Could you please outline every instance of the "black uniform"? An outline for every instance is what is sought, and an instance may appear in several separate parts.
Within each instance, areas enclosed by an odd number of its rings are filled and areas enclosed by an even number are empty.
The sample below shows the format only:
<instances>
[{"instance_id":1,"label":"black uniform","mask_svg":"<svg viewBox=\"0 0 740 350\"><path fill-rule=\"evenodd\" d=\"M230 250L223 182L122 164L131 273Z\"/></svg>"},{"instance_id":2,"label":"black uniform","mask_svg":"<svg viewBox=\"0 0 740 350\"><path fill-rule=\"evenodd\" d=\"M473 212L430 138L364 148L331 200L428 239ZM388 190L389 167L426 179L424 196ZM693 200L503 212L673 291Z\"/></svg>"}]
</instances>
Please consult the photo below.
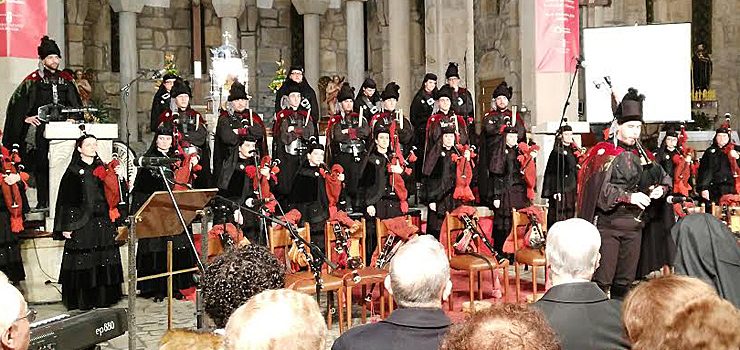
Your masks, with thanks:
<instances>
[{"instance_id":1,"label":"black uniform","mask_svg":"<svg viewBox=\"0 0 740 350\"><path fill-rule=\"evenodd\" d=\"M564 145L559 139L555 141L554 147L548 159L544 175L541 196L548 199L548 230L555 222L575 217L575 213L577 193L577 176L579 167L577 158L574 154L575 148L571 145ZM555 198L555 194L560 194L560 200Z\"/></svg>"},{"instance_id":2,"label":"black uniform","mask_svg":"<svg viewBox=\"0 0 740 350\"><path fill-rule=\"evenodd\" d=\"M12 232L11 225L11 213L5 201L4 195L0 195L0 270L7 276L9 281L15 283L25 279L25 272L21 254L20 243L18 233ZM23 181L19 180L17 183L21 198L14 202L20 206L22 215L29 211L28 202L26 195L26 187ZM8 150L3 149L3 153Z\"/></svg>"},{"instance_id":3,"label":"black uniform","mask_svg":"<svg viewBox=\"0 0 740 350\"><path fill-rule=\"evenodd\" d=\"M435 97L437 92L437 88L430 92L427 92L424 87L425 83L430 80L437 80L436 75L428 73L424 78L421 88L418 90L411 103L410 110L410 119L414 129L415 138L414 143L418 149L423 149L426 141L426 132L427 122L429 118L434 112ZM421 171L421 167L417 165L417 171Z\"/></svg>"},{"instance_id":4,"label":"black uniform","mask_svg":"<svg viewBox=\"0 0 740 350\"><path fill-rule=\"evenodd\" d=\"M167 80L179 78L176 75L167 73L162 78L162 83L159 87L153 98L152 103L150 114L150 131L155 132L160 123L159 118L166 110L170 109L171 105L171 96L170 92L166 89L164 84Z\"/></svg>"},{"instance_id":5,"label":"black uniform","mask_svg":"<svg viewBox=\"0 0 740 350\"><path fill-rule=\"evenodd\" d=\"M279 112L273 128L273 158L280 160L280 171L277 176L278 180L276 192L280 199L284 198L289 194L293 187L293 179L299 168L301 163L306 157L308 144L311 138L315 133L314 124L307 112L299 109L286 109Z\"/></svg>"},{"instance_id":6,"label":"black uniform","mask_svg":"<svg viewBox=\"0 0 740 350\"><path fill-rule=\"evenodd\" d=\"M329 212L328 201L324 179L319 166L312 166L305 160L294 177L292 190L288 196L288 209L297 209L301 214L301 224L307 222L309 223L311 231L311 240L319 246L323 252L325 245L324 232L326 220L329 218Z\"/></svg>"},{"instance_id":7,"label":"black uniform","mask_svg":"<svg viewBox=\"0 0 740 350\"><path fill-rule=\"evenodd\" d=\"M430 234L439 239L441 227L446 213L455 209L461 202L452 198L456 184L456 163L452 161L451 155L455 152L452 148L447 148L441 145L436 151L438 154L433 165L430 174L424 179L428 202L436 205L435 211L429 210L427 214L427 229L426 233Z\"/></svg>"},{"instance_id":8,"label":"black uniform","mask_svg":"<svg viewBox=\"0 0 740 350\"><path fill-rule=\"evenodd\" d=\"M362 108L362 114L367 120L371 120L372 117L377 114L382 110L378 105L380 101L380 94L377 90L372 96L368 97L365 95L362 89L365 88L369 88L378 89L375 82L372 78L367 78L363 83L360 90L357 94L353 104L353 112L359 113Z\"/></svg>"},{"instance_id":9,"label":"black uniform","mask_svg":"<svg viewBox=\"0 0 740 350\"><path fill-rule=\"evenodd\" d=\"M492 232L494 247L498 254L503 254L502 248L511 230L512 224L512 209L521 209L531 205L527 196L527 186L524 178L521 172L521 165L517 158L520 152L517 146L511 147L504 145L502 164L503 164L503 172L492 177L492 201L499 200L500 204L498 208L493 208L494 216Z\"/></svg>"},{"instance_id":10,"label":"black uniform","mask_svg":"<svg viewBox=\"0 0 740 350\"><path fill-rule=\"evenodd\" d=\"M250 197L254 200L259 199L258 190L255 190L253 184L254 179L247 174L250 172L256 174L259 170L259 165L254 157L242 158L238 150L238 146L235 146L231 152L229 158L223 162L217 183L219 190L218 194L243 206ZM243 221L241 228L246 237L252 242L261 242L265 240L260 233L260 219L255 215L245 210L241 210ZM214 218L214 224L221 224L233 222L233 214L236 207L231 203L222 203L223 207L218 205L216 207L225 209L216 212Z\"/></svg>"},{"instance_id":11,"label":"black uniform","mask_svg":"<svg viewBox=\"0 0 740 350\"><path fill-rule=\"evenodd\" d=\"M717 204L722 196L726 194L735 194L735 180L728 155L724 152L726 148L734 147L736 151L740 152L740 147L729 143L720 149L715 139L709 148L704 153L701 159L698 171L697 180L697 191L701 192L705 190L709 190L709 196L712 203Z\"/></svg>"},{"instance_id":12,"label":"black uniform","mask_svg":"<svg viewBox=\"0 0 740 350\"><path fill-rule=\"evenodd\" d=\"M261 118L255 113L248 109L240 112L235 111L231 113L227 111L221 111L218 121L215 133L213 160L214 169L213 173L216 180L220 176L223 163L230 158L232 152L238 148L240 138L251 135L259 135L259 139L256 143L257 149L260 155L268 155L266 132L264 124Z\"/></svg>"},{"instance_id":13,"label":"black uniform","mask_svg":"<svg viewBox=\"0 0 740 350\"><path fill-rule=\"evenodd\" d=\"M481 202L487 206L491 206L493 193L493 178L495 174L503 174L504 170L504 166L503 159L505 144L503 129L507 124L511 117L511 111L507 109L503 111L491 111L485 115L482 121L482 128L479 143L480 148L478 170L478 184ZM515 126L518 136L518 142L526 142L526 129L521 119L517 116L517 122Z\"/></svg>"},{"instance_id":14,"label":"black uniform","mask_svg":"<svg viewBox=\"0 0 740 350\"><path fill-rule=\"evenodd\" d=\"M284 109L289 107L281 105L283 97L289 95L291 91L296 89L301 93L302 99L300 107L302 110L307 111L310 107L310 112L312 119L311 123L312 125L311 133L305 136L313 136L318 138L318 120L320 119L319 106L315 91L305 79L300 83L296 83L288 77L281 87L276 93L275 108L275 113L277 113Z\"/></svg>"},{"instance_id":15,"label":"black uniform","mask_svg":"<svg viewBox=\"0 0 740 350\"><path fill-rule=\"evenodd\" d=\"M97 156L91 165L82 160L80 154L75 150L71 162L62 178L59 189L54 227L55 238L64 239L61 232L72 231L71 239L66 239L58 283L62 284L62 301L67 309L79 309L86 310L94 308L108 307L118 302L122 296L123 274L119 249L115 242L117 231L116 226L109 217L109 207L106 200L103 182L94 175L94 169L104 165Z\"/></svg>"},{"instance_id":16,"label":"black uniform","mask_svg":"<svg viewBox=\"0 0 740 350\"><path fill-rule=\"evenodd\" d=\"M340 164L344 170L345 178L344 182L350 207L359 209L361 206L361 200L359 196L358 187L360 175L359 171L361 160L366 156L371 131L368 120L356 113L351 113L345 116L337 115L330 120L327 136L329 141L329 165ZM360 125L360 118L362 118L362 125Z\"/></svg>"}]
</instances>

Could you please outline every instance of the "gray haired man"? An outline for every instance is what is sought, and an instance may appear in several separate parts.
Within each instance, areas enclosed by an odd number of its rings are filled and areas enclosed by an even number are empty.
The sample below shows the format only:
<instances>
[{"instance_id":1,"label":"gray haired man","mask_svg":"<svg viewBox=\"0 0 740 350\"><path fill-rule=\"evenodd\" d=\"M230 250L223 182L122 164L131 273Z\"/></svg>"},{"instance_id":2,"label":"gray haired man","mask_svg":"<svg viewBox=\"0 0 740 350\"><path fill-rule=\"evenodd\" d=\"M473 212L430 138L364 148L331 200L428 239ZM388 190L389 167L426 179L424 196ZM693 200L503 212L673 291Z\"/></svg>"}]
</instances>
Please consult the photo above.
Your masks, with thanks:
<instances>
[{"instance_id":1,"label":"gray haired man","mask_svg":"<svg viewBox=\"0 0 740 350\"><path fill-rule=\"evenodd\" d=\"M381 349L401 349L405 350L428 349L438 349L451 322L442 309L442 301L447 299L451 292L450 269L448 260L443 247L436 239L427 235L421 235L410 240L401 247L390 262L390 272L385 281L385 287L393 296L400 308L392 312L388 318L377 323L360 326L349 330L337 339L333 345L332 350L364 349L368 350Z\"/></svg>"}]
</instances>

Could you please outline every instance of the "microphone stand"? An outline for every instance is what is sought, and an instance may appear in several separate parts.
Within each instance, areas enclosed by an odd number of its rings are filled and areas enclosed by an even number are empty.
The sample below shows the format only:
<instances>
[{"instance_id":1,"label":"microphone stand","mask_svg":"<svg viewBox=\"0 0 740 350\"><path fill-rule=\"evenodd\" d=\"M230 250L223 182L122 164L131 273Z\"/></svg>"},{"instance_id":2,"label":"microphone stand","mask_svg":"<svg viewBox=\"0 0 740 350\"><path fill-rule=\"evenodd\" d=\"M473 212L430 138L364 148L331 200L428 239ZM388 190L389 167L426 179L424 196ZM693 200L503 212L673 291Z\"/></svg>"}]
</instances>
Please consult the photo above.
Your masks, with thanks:
<instances>
[{"instance_id":1,"label":"microphone stand","mask_svg":"<svg viewBox=\"0 0 740 350\"><path fill-rule=\"evenodd\" d=\"M266 246L269 241L268 228L267 223L264 217L260 217L260 236L257 237L261 237L265 238L264 243ZM254 177L262 176L259 174L260 168L259 169L260 163L260 159L259 154L254 150L253 155L254 161L257 168L257 175ZM261 185L258 182L257 186L259 198L264 201L264 197Z\"/></svg>"},{"instance_id":2,"label":"microphone stand","mask_svg":"<svg viewBox=\"0 0 740 350\"><path fill-rule=\"evenodd\" d=\"M326 255L322 252L320 248L313 243L306 240L298 234L296 227L292 224L265 214L260 211L253 210L234 201L219 195L214 197L231 204L235 207L257 216L261 218L261 220L265 220L283 227L287 229L292 239L300 249L303 247L309 247L310 254L304 250L302 250L315 279L317 302L320 302L320 293L323 287L323 281L321 277L321 269L324 263L328 265L333 269L337 269L337 265L327 259Z\"/></svg>"},{"instance_id":3,"label":"microphone stand","mask_svg":"<svg viewBox=\"0 0 740 350\"><path fill-rule=\"evenodd\" d=\"M562 135L561 130L566 118L566 113L570 103L570 99L572 95L573 87L579 72L582 67L581 62L577 57L576 59L576 69L571 80L567 97L566 98L563 107L557 130L555 134L555 142L553 148L553 150L560 146L558 142L562 143ZM559 199L556 201L561 202L564 200L565 172L566 171L563 157L559 152L556 159L557 174L558 176L558 187L556 193L560 193ZM555 220L559 221L564 213L563 203L555 203L557 204L555 216ZM558 141L558 136L560 136L560 141ZM517 116L511 116L514 118Z\"/></svg>"}]
</instances>

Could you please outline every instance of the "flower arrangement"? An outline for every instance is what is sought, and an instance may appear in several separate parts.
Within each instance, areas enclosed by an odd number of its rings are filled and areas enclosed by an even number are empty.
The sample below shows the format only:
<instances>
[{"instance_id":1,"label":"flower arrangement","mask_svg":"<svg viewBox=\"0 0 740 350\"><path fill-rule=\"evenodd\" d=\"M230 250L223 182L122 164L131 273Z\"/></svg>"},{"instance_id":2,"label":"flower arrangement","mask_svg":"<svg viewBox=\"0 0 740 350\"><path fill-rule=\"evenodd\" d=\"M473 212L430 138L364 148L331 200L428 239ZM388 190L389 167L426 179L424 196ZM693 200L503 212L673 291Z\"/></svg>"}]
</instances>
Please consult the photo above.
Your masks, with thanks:
<instances>
[{"instance_id":1,"label":"flower arrangement","mask_svg":"<svg viewBox=\"0 0 740 350\"><path fill-rule=\"evenodd\" d=\"M276 62L278 68L275 73L273 79L267 87L275 94L281 87L287 76L284 62L282 59Z\"/></svg>"}]
</instances>

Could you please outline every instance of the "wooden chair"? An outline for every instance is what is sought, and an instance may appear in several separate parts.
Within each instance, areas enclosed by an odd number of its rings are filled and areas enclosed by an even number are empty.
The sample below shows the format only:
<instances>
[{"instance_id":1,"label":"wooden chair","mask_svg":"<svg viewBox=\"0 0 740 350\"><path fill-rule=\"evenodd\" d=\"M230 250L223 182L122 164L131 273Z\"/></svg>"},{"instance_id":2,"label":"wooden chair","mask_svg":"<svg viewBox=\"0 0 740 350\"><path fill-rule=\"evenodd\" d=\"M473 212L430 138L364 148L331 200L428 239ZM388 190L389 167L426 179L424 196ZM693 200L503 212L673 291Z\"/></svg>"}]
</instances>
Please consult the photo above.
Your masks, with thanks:
<instances>
[{"instance_id":1,"label":"wooden chair","mask_svg":"<svg viewBox=\"0 0 740 350\"><path fill-rule=\"evenodd\" d=\"M512 224L511 233L514 243L514 259L515 275L516 297L517 303L520 303L521 285L520 273L519 269L520 265L527 265L532 266L532 275L533 295L532 302L537 301L537 267L542 267L545 275L545 286L548 279L546 268L546 260L544 248L538 249L534 249L527 247L520 247L518 237L518 227L526 227L530 222L528 215L517 212L515 209L512 209ZM547 217L546 208L543 208L544 213L543 220L540 224L542 229L546 232L547 228Z\"/></svg>"},{"instance_id":2,"label":"wooden chair","mask_svg":"<svg viewBox=\"0 0 740 350\"><path fill-rule=\"evenodd\" d=\"M384 288L383 284L388 271L383 269L379 269L373 266L367 266L367 260L365 251L366 237L366 228L364 217L361 221L360 231L353 234L353 239L357 239L359 244L358 248L363 267L357 269L357 274L360 278L359 282L354 282L353 277L352 270L348 269L340 269L329 272L333 275L342 278L344 282L344 286L346 290L346 312L347 328L352 327L352 288L360 285L363 298L367 292L367 286L376 285L380 292L380 314L382 318L386 318L385 309L385 305ZM327 258L331 261L334 251L331 244L337 241L332 225L327 221L325 228L325 242ZM366 324L367 316L367 302L362 299L362 305L361 322Z\"/></svg>"},{"instance_id":3,"label":"wooden chair","mask_svg":"<svg viewBox=\"0 0 740 350\"><path fill-rule=\"evenodd\" d=\"M467 254L453 255L454 250L453 245L454 237L457 237L457 233L464 229L464 224L455 216L448 213L445 216L447 238L445 243L451 270L464 271L468 272L469 282L469 298L471 310L474 311L475 307L474 301L475 283L477 275L478 300L482 300L483 296L483 291L481 287L481 272L486 271L490 271L492 266L495 269L501 269L503 278L504 289L503 293L504 301L506 299L509 283L509 264L507 260L500 263L492 255L482 254L478 256ZM451 295L448 302L450 312L453 310L453 299ZM480 238L476 238L475 243L479 248L482 243Z\"/></svg>"},{"instance_id":4,"label":"wooden chair","mask_svg":"<svg viewBox=\"0 0 740 350\"><path fill-rule=\"evenodd\" d=\"M344 330L344 284L341 278L326 273L322 273L323 286L322 291L326 292L328 301L329 294L333 292L338 296L338 319L341 334ZM287 273L285 277L285 288L292 289L307 294L313 295L316 294L315 280L312 271L302 271L294 273ZM290 266L287 256L287 252L293 243L290 234L286 228L282 227L269 227L269 240L268 244L270 251L274 254L276 248L285 248L285 260L286 266ZM306 240L310 242L310 227L308 223L305 223L304 227L298 229L298 233ZM327 311L326 320L328 328L332 329L332 317L331 313L332 303L327 302Z\"/></svg>"},{"instance_id":5,"label":"wooden chair","mask_svg":"<svg viewBox=\"0 0 740 350\"><path fill-rule=\"evenodd\" d=\"M386 241L390 234L387 228L380 218L376 218L376 240L377 244L375 252L377 252L379 256ZM388 299L388 313L390 314L394 307L394 303L392 295L389 293L387 297ZM409 224L413 223L411 217L407 215L406 220ZM422 234L420 231L418 234ZM386 265L386 271L388 266Z\"/></svg>"}]
</instances>

